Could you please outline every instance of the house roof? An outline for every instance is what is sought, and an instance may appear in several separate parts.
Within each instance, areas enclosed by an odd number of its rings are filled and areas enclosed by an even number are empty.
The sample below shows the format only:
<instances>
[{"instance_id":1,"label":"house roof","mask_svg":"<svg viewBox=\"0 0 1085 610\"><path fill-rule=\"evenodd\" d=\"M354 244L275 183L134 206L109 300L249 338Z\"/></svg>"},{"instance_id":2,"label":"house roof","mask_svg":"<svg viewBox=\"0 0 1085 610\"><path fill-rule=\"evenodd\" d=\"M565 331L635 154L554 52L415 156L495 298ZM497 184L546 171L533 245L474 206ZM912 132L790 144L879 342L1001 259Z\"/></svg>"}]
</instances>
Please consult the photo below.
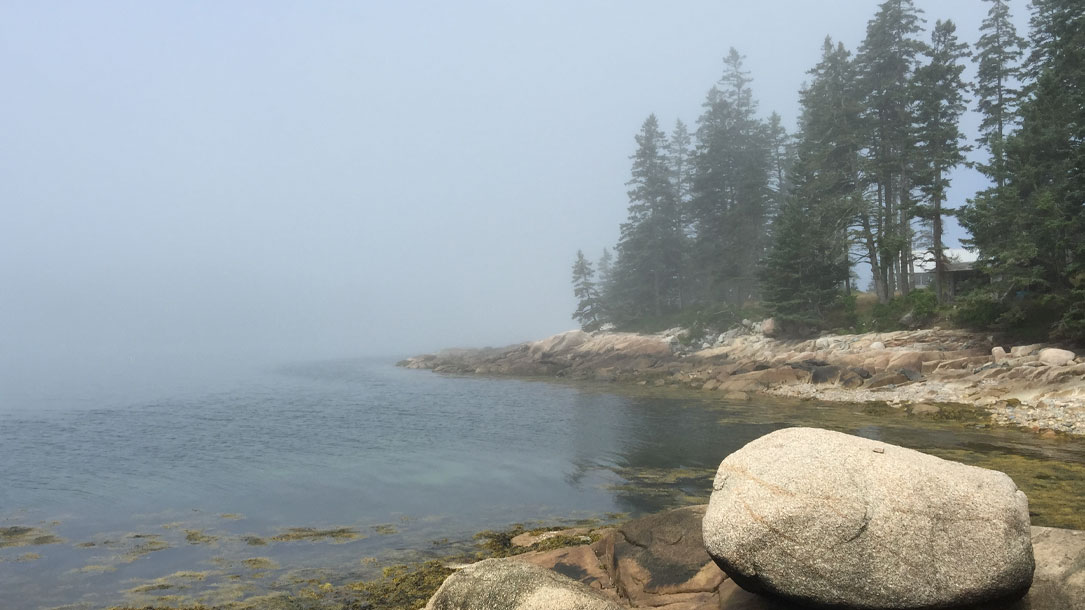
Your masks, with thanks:
<instances>
[{"instance_id":1,"label":"house roof","mask_svg":"<svg viewBox=\"0 0 1085 610\"><path fill-rule=\"evenodd\" d=\"M951 271L958 271L971 270L978 259L978 255L976 251L963 248L946 248L944 252L946 263L946 270ZM915 272L920 273L933 273L935 269L935 261L930 251L914 251L915 261Z\"/></svg>"}]
</instances>

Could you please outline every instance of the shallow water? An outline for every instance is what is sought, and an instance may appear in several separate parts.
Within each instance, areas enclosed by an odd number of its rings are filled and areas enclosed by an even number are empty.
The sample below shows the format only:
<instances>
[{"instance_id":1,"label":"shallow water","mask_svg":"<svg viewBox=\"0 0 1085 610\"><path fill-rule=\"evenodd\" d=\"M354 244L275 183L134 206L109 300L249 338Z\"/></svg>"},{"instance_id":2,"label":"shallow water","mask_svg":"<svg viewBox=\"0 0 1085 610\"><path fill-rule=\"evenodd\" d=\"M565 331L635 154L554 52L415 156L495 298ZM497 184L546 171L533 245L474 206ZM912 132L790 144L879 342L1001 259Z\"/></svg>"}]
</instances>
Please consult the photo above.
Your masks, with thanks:
<instances>
[{"instance_id":1,"label":"shallow water","mask_svg":"<svg viewBox=\"0 0 1085 610\"><path fill-rule=\"evenodd\" d=\"M818 425L921 449L951 459L1007 471L1029 495L1035 524L1085 528L1085 442L1073 439L1042 439L1026 431L990 427L972 412L913 417L898 409L765 401L731 403L592 385L574 386L503 379L457 378L395 368L384 361L338 360L236 372L201 389L140 380L140 392L128 393L122 377L81 391L76 399L26 390L3 399L0 411L0 607L16 609L76 604L80 607L183 601L226 602L312 582L343 579L371 572L376 564L417 558L459 548L476 531L524 523L616 518L706 500L715 467L723 457L756 437L787 425Z\"/></svg>"}]
</instances>

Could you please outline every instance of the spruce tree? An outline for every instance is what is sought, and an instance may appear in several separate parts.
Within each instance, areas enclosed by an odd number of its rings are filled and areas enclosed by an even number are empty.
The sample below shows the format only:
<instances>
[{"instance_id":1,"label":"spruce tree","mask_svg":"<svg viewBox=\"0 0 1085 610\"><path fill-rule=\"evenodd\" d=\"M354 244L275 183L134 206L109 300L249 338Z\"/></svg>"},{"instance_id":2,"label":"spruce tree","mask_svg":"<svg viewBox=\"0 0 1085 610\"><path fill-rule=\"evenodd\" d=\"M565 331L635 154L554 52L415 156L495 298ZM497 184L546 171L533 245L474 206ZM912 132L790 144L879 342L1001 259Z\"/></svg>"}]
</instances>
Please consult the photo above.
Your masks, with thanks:
<instances>
[{"instance_id":1,"label":"spruce tree","mask_svg":"<svg viewBox=\"0 0 1085 610\"><path fill-rule=\"evenodd\" d=\"M954 22L938 20L932 32L932 41L927 50L928 62L916 71L916 89L918 100L916 112L916 136L919 154L917 161L919 188L923 195L925 204L916 207L916 215L930 225L932 246L931 251L935 265L935 292L939 304L945 300L945 266L942 219L945 214L946 191L950 185L949 172L964 161L964 153L971 148L963 143L964 137L959 128L959 120L966 107L964 92L967 88L961 76L964 66L959 62L968 56L967 45L957 42Z\"/></svg>"},{"instance_id":2,"label":"spruce tree","mask_svg":"<svg viewBox=\"0 0 1085 610\"><path fill-rule=\"evenodd\" d=\"M614 322L614 301L613 256L609 248L604 248L596 265L597 275L596 287L599 297L599 315L601 322Z\"/></svg>"},{"instance_id":3,"label":"spruce tree","mask_svg":"<svg viewBox=\"0 0 1085 610\"><path fill-rule=\"evenodd\" d=\"M769 139L764 123L756 117L756 103L751 95L749 73L743 69L743 58L733 47L725 59L725 72L718 84L710 90L704 105L705 110L698 122L695 173L690 211L694 235L693 254L695 263L700 270L701 298L710 301L728 301L738 303L757 296L758 288L757 267L767 248L767 219L771 201L770 180L771 163Z\"/></svg>"},{"instance_id":4,"label":"spruce tree","mask_svg":"<svg viewBox=\"0 0 1085 610\"><path fill-rule=\"evenodd\" d=\"M614 269L614 291L619 315L631 319L651 315L657 316L678 308L683 252L682 222L671 179L671 167L666 153L667 140L654 115L650 115L643 124L640 133L636 135L637 150L632 156L631 180L627 183L630 202L627 221L621 225L621 234L617 249L618 254Z\"/></svg>"},{"instance_id":5,"label":"spruce tree","mask_svg":"<svg viewBox=\"0 0 1085 610\"><path fill-rule=\"evenodd\" d=\"M1007 177L1007 169L1005 163L1005 138L1016 122L1016 114L1020 93L1017 87L1020 77L1020 62L1026 42L1018 36L1009 11L1008 0L984 0L992 4L981 26L981 35L975 46L976 52L973 59L977 64L976 87L976 108L982 117L978 142L990 152L990 162L979 166L981 170L992 179L997 187L1004 189Z\"/></svg>"},{"instance_id":6,"label":"spruce tree","mask_svg":"<svg viewBox=\"0 0 1085 610\"><path fill-rule=\"evenodd\" d=\"M770 311L787 329L818 328L824 324L825 317L838 302L840 294L849 288L850 270L848 228L856 223L862 202L858 171L860 147L859 110L855 89L855 75L847 50L825 38L821 60L810 72L813 80L801 91L802 114L796 140L796 159L791 173L789 194L773 225L773 245L765 261L762 277L764 300Z\"/></svg>"},{"instance_id":7,"label":"spruce tree","mask_svg":"<svg viewBox=\"0 0 1085 610\"><path fill-rule=\"evenodd\" d=\"M1025 96L1020 106L1020 128L1006 139L1006 186L979 193L962 214L962 223L972 234L972 243L980 249L981 258L1008 310L1004 322L1013 322L1024 315L1037 322L1039 315L1049 314L1053 333L1069 339L1085 340L1085 207L1085 62L1085 8L1081 0L1035 0L1031 36L1033 51L1030 57L1028 76L1036 79L1025 82Z\"/></svg>"},{"instance_id":8,"label":"spruce tree","mask_svg":"<svg viewBox=\"0 0 1085 610\"><path fill-rule=\"evenodd\" d=\"M913 76L925 46L915 35L921 30L919 13L911 0L885 0L867 26L866 35L856 59L862 93L867 154L864 170L874 191L875 204L863 219L864 237L874 244L869 259L879 300L886 303L897 288L906 294L909 290L912 243L911 223L914 211L912 192L914 185L913 165L914 157Z\"/></svg>"},{"instance_id":9,"label":"spruce tree","mask_svg":"<svg viewBox=\"0 0 1085 610\"><path fill-rule=\"evenodd\" d=\"M577 309L571 316L581 324L582 329L589 331L596 330L602 324L599 308L599 294L594 281L594 271L590 262L584 255L582 251L578 250L576 259L572 268L572 279L574 295L577 300Z\"/></svg>"},{"instance_id":10,"label":"spruce tree","mask_svg":"<svg viewBox=\"0 0 1085 610\"><path fill-rule=\"evenodd\" d=\"M671 134L667 148L667 160L669 165L672 190L678 222L679 255L677 293L677 309L684 309L688 304L691 291L690 262L689 202L693 181L693 161L692 138L686 126L681 120L677 120Z\"/></svg>"}]
</instances>

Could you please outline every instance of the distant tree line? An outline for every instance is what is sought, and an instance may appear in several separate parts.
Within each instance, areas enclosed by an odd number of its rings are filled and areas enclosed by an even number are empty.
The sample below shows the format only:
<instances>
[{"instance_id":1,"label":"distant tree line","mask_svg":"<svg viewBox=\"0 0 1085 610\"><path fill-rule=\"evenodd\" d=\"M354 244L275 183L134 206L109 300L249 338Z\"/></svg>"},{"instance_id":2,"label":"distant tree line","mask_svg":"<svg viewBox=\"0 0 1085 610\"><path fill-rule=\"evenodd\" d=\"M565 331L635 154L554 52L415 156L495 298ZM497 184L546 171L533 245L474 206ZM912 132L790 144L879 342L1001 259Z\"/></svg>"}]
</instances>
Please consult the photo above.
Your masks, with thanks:
<instances>
[{"instance_id":1,"label":"distant tree line","mask_svg":"<svg viewBox=\"0 0 1085 610\"><path fill-rule=\"evenodd\" d=\"M879 303L911 292L919 256L934 267L934 295L940 304L947 298L943 219L954 214L971 235L965 244L977 249L991 284L959 303L977 325L1011 325L1039 319L1054 336L1085 339L1085 0L1032 0L1029 43L1016 34L1006 0L983 0L989 9L974 46L961 42L953 22L937 20L928 33L912 0L885 0L868 24L865 39L854 54L828 37L800 95L801 113L795 133L787 134L777 114L761 117L741 55L731 48L720 81L710 89L692 134L680 119L667 135L653 113L641 124L632 158L628 215L613 253L605 249L595 266L579 251L572 276L579 307L573 317L589 330L610 322L621 328L683 312L758 301L783 324L809 329L823 327L848 305L854 265L867 264ZM956 209L946 200L951 174L972 148L958 125L970 101L982 119L978 143L988 160L978 166L992 184ZM976 83L966 83L961 76L968 58L977 63Z\"/></svg>"}]
</instances>

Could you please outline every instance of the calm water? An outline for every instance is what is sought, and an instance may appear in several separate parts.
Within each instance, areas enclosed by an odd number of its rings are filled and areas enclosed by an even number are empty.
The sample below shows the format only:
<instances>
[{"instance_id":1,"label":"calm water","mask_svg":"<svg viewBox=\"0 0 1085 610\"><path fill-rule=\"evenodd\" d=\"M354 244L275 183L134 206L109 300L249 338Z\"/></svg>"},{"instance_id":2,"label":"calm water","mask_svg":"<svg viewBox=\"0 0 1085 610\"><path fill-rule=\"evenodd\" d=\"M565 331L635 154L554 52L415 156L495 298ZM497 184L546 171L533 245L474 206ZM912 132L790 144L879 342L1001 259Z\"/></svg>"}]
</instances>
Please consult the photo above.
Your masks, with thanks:
<instances>
[{"instance_id":1,"label":"calm water","mask_svg":"<svg viewBox=\"0 0 1085 610\"><path fill-rule=\"evenodd\" d=\"M346 360L235 371L201 387L105 379L71 393L23 390L0 396L0 533L0 608L81 607L187 601L226 602L292 586L307 579L330 580L355 577L383 562L415 559L463 545L475 531L524 523L616 518L706 499L715 466L729 453L762 434L787 425L819 425L918 448L953 459L1005 470L1031 495L1035 523L1085 528L1085 443L1074 440L1041 440L1026 431L981 428L982 420L912 417L898 410L789 403L730 403L609 392L613 389L497 379L455 378L396 368L383 361ZM292 528L339 529L337 537L276 541Z\"/></svg>"}]
</instances>

